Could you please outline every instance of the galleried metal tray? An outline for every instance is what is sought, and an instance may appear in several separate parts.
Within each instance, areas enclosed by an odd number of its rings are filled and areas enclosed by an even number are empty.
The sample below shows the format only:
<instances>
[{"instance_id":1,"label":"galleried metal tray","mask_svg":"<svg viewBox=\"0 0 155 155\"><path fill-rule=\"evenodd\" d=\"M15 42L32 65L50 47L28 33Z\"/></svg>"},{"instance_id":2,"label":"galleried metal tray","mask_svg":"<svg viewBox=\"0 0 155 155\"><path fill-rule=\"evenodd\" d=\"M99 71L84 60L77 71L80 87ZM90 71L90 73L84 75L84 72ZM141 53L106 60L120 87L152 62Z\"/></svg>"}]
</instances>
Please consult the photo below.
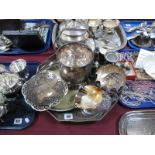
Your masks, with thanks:
<instances>
[{"instance_id":1,"label":"galleried metal tray","mask_svg":"<svg viewBox=\"0 0 155 155\"><path fill-rule=\"evenodd\" d=\"M112 49L113 51L117 51L125 47L127 43L127 38L122 26L120 25L116 30L115 40L119 39L118 40L120 41L120 45L116 47L113 47ZM57 24L54 24L53 29L52 38L52 42L54 46L58 47L57 43L58 37L59 28L59 24L55 23ZM91 47L94 45L91 45L88 43L85 44L87 45L91 48L93 49L96 47ZM95 43L94 46L96 46ZM90 36L89 39L91 38Z\"/></svg>"},{"instance_id":2,"label":"galleried metal tray","mask_svg":"<svg viewBox=\"0 0 155 155\"><path fill-rule=\"evenodd\" d=\"M108 111L97 112L90 114L86 114L83 110L75 109L68 111L60 112L49 110L48 113L55 119L60 122L71 122L75 123L86 122L93 122L102 120L111 110L116 104L118 99L114 98L113 101L112 105L111 105L110 109L106 110Z\"/></svg>"},{"instance_id":3,"label":"galleried metal tray","mask_svg":"<svg viewBox=\"0 0 155 155\"><path fill-rule=\"evenodd\" d=\"M125 113L121 118L119 122L119 134L122 135L155 135L155 110L144 110L142 111L133 111Z\"/></svg>"},{"instance_id":4,"label":"galleried metal tray","mask_svg":"<svg viewBox=\"0 0 155 155\"><path fill-rule=\"evenodd\" d=\"M89 113L88 111L86 114L85 110L82 110L75 107L74 98L78 91L78 87L69 87L68 90L68 92L63 98L59 104L55 106L50 108L51 109L47 111L53 118L60 122L76 122L74 123L83 122L90 122L99 121L103 119L110 111L115 105L118 101L118 95L114 93L112 93L110 94L112 101L111 107L107 110L103 111L93 111ZM57 65L55 65L48 67L49 66L45 64L44 66L41 65L38 69L38 71L41 71L43 69L47 69L53 71L55 74L60 75L59 70Z\"/></svg>"}]
</instances>

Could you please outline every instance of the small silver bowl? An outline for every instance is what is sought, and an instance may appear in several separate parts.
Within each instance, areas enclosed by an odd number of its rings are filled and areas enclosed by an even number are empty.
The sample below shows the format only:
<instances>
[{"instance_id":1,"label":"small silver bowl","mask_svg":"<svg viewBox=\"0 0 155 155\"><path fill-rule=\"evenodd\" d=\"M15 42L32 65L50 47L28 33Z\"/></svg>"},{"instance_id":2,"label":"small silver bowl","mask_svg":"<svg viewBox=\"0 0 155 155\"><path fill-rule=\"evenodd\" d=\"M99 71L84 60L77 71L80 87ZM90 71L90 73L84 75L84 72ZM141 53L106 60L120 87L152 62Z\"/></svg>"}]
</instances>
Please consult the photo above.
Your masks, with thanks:
<instances>
[{"instance_id":1,"label":"small silver bowl","mask_svg":"<svg viewBox=\"0 0 155 155\"><path fill-rule=\"evenodd\" d=\"M119 61L120 59L120 54L116 52L106 52L106 54L104 56L107 61L111 63L115 63Z\"/></svg>"},{"instance_id":2,"label":"small silver bowl","mask_svg":"<svg viewBox=\"0 0 155 155\"><path fill-rule=\"evenodd\" d=\"M84 110L84 113L87 114L93 114L100 111L108 111L106 110L110 109L111 105L112 105L112 101L111 97L107 92L96 86L90 85L84 85L86 86L81 86L78 92L75 97L75 106L80 109Z\"/></svg>"}]
</instances>

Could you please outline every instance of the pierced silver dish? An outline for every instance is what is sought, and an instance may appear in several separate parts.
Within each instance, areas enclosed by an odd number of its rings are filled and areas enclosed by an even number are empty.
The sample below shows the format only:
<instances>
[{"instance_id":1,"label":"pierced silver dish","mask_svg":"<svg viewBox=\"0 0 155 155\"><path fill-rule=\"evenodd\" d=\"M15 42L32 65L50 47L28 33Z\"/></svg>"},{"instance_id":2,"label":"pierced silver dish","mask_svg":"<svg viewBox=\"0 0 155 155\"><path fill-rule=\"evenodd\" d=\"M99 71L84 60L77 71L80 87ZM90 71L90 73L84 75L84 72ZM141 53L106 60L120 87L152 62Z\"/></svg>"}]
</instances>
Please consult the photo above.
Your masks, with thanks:
<instances>
[{"instance_id":1,"label":"pierced silver dish","mask_svg":"<svg viewBox=\"0 0 155 155\"><path fill-rule=\"evenodd\" d=\"M24 97L26 103L31 106L34 110L39 111L45 111L59 104L64 96L66 95L68 91L68 87L67 85L58 75L51 71L47 70L48 71L43 71L35 75L23 85L22 89L22 93Z\"/></svg>"}]
</instances>

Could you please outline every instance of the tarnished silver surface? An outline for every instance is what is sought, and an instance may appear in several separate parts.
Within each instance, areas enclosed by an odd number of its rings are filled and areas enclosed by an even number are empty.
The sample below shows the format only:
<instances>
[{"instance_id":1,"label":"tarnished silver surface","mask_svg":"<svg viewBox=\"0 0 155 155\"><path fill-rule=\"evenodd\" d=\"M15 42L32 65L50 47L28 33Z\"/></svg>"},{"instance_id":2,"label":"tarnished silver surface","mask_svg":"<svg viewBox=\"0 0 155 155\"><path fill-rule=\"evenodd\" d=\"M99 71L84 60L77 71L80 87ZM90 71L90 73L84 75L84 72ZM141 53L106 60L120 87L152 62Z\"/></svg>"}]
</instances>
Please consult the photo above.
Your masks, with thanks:
<instances>
[{"instance_id":1,"label":"tarnished silver surface","mask_svg":"<svg viewBox=\"0 0 155 155\"><path fill-rule=\"evenodd\" d=\"M58 59L60 62L62 64L67 67L83 67L87 65L92 62L93 57L93 53L87 46L80 44L75 43L71 43L71 44L66 45L59 49L58 52Z\"/></svg>"},{"instance_id":2,"label":"tarnished silver surface","mask_svg":"<svg viewBox=\"0 0 155 155\"><path fill-rule=\"evenodd\" d=\"M60 64L60 74L63 79L67 82L71 84L79 84L85 80L88 76L90 73L94 56L93 52L85 45L76 43L71 43L66 45L65 45L59 49L57 53L58 53L57 57Z\"/></svg>"},{"instance_id":3,"label":"tarnished silver surface","mask_svg":"<svg viewBox=\"0 0 155 155\"><path fill-rule=\"evenodd\" d=\"M44 71L35 75L28 81L23 85L22 89L22 93L24 97L26 103L28 104L34 109L38 111L44 111L50 109L50 107L53 107L59 104L63 97L67 94L68 90L68 86L67 85L58 75L51 71Z\"/></svg>"},{"instance_id":4,"label":"tarnished silver surface","mask_svg":"<svg viewBox=\"0 0 155 155\"><path fill-rule=\"evenodd\" d=\"M119 122L119 134L124 135L155 135L155 110L143 110L141 111L133 111L125 113L121 118Z\"/></svg>"}]
</instances>

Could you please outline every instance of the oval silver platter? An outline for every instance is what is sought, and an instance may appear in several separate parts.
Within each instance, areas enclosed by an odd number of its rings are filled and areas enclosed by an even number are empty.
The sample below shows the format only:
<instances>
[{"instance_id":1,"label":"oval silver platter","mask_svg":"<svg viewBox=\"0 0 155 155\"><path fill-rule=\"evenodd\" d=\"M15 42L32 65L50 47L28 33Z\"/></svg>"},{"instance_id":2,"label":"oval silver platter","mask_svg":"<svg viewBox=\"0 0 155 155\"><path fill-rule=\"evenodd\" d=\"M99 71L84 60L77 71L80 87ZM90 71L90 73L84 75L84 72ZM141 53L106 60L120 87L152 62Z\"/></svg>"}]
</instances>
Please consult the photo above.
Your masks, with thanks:
<instances>
[{"instance_id":1,"label":"oval silver platter","mask_svg":"<svg viewBox=\"0 0 155 155\"><path fill-rule=\"evenodd\" d=\"M155 110L143 110L141 111L133 111L125 113L121 118L119 122L119 134L122 135L155 135Z\"/></svg>"}]
</instances>

